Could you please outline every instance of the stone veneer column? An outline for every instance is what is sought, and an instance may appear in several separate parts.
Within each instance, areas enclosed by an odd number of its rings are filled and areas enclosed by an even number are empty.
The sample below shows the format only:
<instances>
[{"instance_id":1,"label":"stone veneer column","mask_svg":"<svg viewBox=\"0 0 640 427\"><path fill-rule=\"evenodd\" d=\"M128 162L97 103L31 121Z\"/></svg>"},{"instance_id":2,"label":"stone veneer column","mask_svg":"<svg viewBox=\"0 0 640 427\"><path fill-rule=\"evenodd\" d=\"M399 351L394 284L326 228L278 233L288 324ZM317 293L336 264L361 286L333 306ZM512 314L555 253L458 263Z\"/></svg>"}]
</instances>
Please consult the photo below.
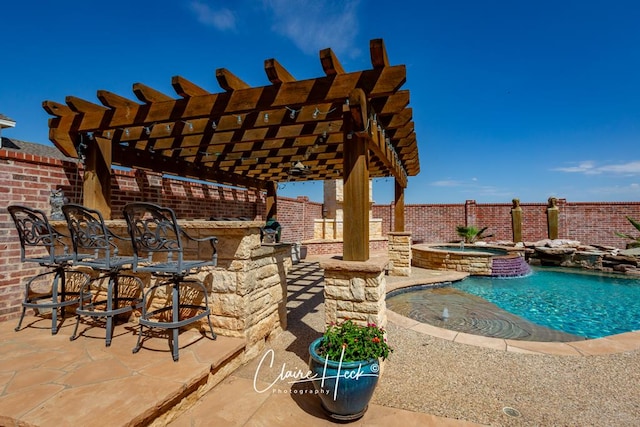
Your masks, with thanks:
<instances>
[{"instance_id":1,"label":"stone veneer column","mask_svg":"<svg viewBox=\"0 0 640 427\"><path fill-rule=\"evenodd\" d=\"M384 327L387 322L385 296L386 298L386 288L385 269L388 262L387 257L371 258L367 261L353 261L331 260L323 262L319 265L324 269L325 324L327 325L339 323L347 319L363 325L371 323Z\"/></svg>"},{"instance_id":2,"label":"stone veneer column","mask_svg":"<svg viewBox=\"0 0 640 427\"><path fill-rule=\"evenodd\" d=\"M389 275L396 276L411 276L411 271L412 254L411 245L412 241L410 232L388 232Z\"/></svg>"}]
</instances>

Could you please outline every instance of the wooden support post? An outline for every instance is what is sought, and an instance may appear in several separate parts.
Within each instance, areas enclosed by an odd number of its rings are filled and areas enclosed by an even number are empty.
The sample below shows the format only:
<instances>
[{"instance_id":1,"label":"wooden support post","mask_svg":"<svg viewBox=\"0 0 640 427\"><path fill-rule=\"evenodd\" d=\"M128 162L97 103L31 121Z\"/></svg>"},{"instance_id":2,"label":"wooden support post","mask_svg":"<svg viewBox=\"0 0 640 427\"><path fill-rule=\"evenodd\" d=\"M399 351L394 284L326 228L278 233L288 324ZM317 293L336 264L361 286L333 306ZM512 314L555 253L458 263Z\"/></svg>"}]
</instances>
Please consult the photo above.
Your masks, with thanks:
<instances>
[{"instance_id":1,"label":"wooden support post","mask_svg":"<svg viewBox=\"0 0 640 427\"><path fill-rule=\"evenodd\" d=\"M269 181L267 184L266 203L266 216L265 220L268 220L270 218L277 218L277 183L273 181Z\"/></svg>"},{"instance_id":2,"label":"wooden support post","mask_svg":"<svg viewBox=\"0 0 640 427\"><path fill-rule=\"evenodd\" d=\"M343 260L348 261L369 261L369 255L369 161L368 138L360 133L352 132L353 126L353 119L350 112L345 112L344 161L344 221Z\"/></svg>"},{"instance_id":3,"label":"wooden support post","mask_svg":"<svg viewBox=\"0 0 640 427\"><path fill-rule=\"evenodd\" d=\"M111 141L107 139L96 136L94 140L89 141L86 154L84 175L83 178L83 203L86 207L98 210L102 214L105 219L111 219L111 170L112 160Z\"/></svg>"},{"instance_id":4,"label":"wooden support post","mask_svg":"<svg viewBox=\"0 0 640 427\"><path fill-rule=\"evenodd\" d=\"M395 184L395 193L394 216L394 232L405 232L405 220L404 213L405 209L404 194L404 188L396 179Z\"/></svg>"}]
</instances>

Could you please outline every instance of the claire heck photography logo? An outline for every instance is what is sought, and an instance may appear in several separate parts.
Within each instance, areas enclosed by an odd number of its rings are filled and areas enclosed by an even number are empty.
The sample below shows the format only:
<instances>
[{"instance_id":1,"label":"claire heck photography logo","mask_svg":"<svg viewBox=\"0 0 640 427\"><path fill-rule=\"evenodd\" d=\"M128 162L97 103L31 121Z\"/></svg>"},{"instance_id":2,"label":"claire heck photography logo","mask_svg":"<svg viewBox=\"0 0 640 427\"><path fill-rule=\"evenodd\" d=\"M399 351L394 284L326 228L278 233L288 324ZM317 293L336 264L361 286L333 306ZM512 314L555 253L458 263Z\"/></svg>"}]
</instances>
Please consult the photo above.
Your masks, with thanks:
<instances>
[{"instance_id":1,"label":"claire heck photography logo","mask_svg":"<svg viewBox=\"0 0 640 427\"><path fill-rule=\"evenodd\" d=\"M323 393L330 394L336 399L339 385L342 381L357 381L365 377L378 377L380 368L379 359L385 360L393 350L388 344L385 337L385 330L371 323L364 326L357 325L349 319L338 325L332 324L321 338L317 351L324 365L320 373L312 371L309 367L302 369L295 367L291 370L285 362L277 370L275 350L271 349L267 350L259 362L254 375L253 385L255 392L262 393L270 391L274 393L317 394ZM296 388L291 385L309 383L316 382L321 386L314 388ZM324 387L327 381L332 385L331 390ZM368 365L368 369L363 370L364 364ZM314 351L311 344L310 351ZM280 385L287 385L283 389Z\"/></svg>"}]
</instances>

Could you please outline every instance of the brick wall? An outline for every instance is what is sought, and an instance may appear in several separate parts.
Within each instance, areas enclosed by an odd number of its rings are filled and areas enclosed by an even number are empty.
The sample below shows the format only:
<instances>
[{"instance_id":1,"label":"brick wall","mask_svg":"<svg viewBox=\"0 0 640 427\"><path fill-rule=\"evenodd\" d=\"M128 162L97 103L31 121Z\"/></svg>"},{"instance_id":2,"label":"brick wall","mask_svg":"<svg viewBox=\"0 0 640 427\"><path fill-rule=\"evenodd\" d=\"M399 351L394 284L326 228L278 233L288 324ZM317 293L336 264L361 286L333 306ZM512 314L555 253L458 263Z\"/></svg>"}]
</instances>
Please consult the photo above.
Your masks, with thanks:
<instances>
[{"instance_id":1,"label":"brick wall","mask_svg":"<svg viewBox=\"0 0 640 427\"><path fill-rule=\"evenodd\" d=\"M512 203L496 204L478 204L471 199L462 204L405 205L405 230L412 233L413 243L459 241L456 231L456 225L488 227L486 233L494 235L489 240L513 240L511 212ZM589 244L597 244L625 248L627 240L614 235L617 230L634 236L640 236L639 232L628 222L627 215L640 221L640 202L568 202L564 199L557 199L557 206L559 211L558 226L558 238L576 240ZM525 242L533 242L548 238L547 219L547 203L521 203L522 213L522 237ZM383 234L393 230L393 205L375 205L373 209L373 217L383 219Z\"/></svg>"}]
</instances>

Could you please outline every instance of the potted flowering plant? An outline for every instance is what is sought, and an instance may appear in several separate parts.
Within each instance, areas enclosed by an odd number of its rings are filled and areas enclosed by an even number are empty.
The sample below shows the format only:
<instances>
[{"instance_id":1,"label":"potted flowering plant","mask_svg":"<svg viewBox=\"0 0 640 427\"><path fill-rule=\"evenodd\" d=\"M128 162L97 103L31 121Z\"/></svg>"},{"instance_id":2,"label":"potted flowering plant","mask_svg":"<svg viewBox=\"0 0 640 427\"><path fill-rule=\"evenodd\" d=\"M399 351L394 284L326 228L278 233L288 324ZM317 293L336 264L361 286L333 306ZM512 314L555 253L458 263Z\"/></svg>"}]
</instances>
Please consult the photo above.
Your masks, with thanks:
<instances>
[{"instance_id":1,"label":"potted flowering plant","mask_svg":"<svg viewBox=\"0 0 640 427\"><path fill-rule=\"evenodd\" d=\"M340 420L354 420L363 416L377 384L380 371L380 359L385 360L394 349L387 343L385 329L374 324L360 325L349 319L339 324L329 326L323 336L313 341L309 347L310 357L309 364L316 393L320 396L323 407L331 417Z\"/></svg>"}]
</instances>

